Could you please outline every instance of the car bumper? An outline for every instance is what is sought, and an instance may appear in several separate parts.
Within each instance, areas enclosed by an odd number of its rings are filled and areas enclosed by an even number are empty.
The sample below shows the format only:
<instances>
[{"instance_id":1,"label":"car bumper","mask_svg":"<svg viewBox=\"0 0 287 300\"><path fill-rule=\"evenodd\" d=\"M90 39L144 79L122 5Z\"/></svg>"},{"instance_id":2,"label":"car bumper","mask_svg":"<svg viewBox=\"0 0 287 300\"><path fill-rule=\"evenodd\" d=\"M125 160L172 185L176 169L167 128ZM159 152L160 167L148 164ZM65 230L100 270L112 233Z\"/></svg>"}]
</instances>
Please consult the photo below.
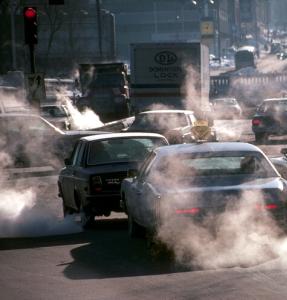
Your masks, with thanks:
<instances>
[{"instance_id":1,"label":"car bumper","mask_svg":"<svg viewBox=\"0 0 287 300\"><path fill-rule=\"evenodd\" d=\"M106 214L112 211L118 212L122 212L123 211L120 205L120 194L118 193L107 193L109 194L88 195L86 197L86 204L92 212L96 214L97 215L101 215Z\"/></svg>"}]
</instances>

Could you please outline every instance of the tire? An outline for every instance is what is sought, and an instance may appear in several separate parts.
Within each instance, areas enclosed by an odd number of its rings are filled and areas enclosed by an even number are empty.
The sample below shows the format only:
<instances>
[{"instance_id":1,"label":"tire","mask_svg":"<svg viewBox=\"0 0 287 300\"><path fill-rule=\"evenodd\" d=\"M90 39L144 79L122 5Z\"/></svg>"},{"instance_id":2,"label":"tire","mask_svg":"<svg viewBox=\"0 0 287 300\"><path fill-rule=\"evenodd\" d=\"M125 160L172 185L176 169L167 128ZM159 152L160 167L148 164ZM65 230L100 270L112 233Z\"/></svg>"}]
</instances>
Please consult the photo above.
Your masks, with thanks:
<instances>
[{"instance_id":1,"label":"tire","mask_svg":"<svg viewBox=\"0 0 287 300\"><path fill-rule=\"evenodd\" d=\"M134 221L132 217L128 213L128 232L130 237L133 238L137 238L144 237L145 235L145 229Z\"/></svg>"},{"instance_id":2,"label":"tire","mask_svg":"<svg viewBox=\"0 0 287 300\"><path fill-rule=\"evenodd\" d=\"M80 214L80 223L83 229L89 229L94 226L95 220L95 215L89 212L85 207L81 206L79 214Z\"/></svg>"},{"instance_id":3,"label":"tire","mask_svg":"<svg viewBox=\"0 0 287 300\"><path fill-rule=\"evenodd\" d=\"M95 215L91 213L91 211L87 208L89 207L84 206L82 201L77 193L75 191L75 201L77 205L79 208L80 223L83 229L88 229L92 227L94 225L95 221Z\"/></svg>"},{"instance_id":4,"label":"tire","mask_svg":"<svg viewBox=\"0 0 287 300\"><path fill-rule=\"evenodd\" d=\"M255 133L255 139L256 143L263 144L267 143L268 141L268 134L266 133Z\"/></svg>"},{"instance_id":5,"label":"tire","mask_svg":"<svg viewBox=\"0 0 287 300\"><path fill-rule=\"evenodd\" d=\"M63 209L63 216L64 218L68 216L68 215L72 215L73 213L73 211L68 207L64 204L64 199L63 201L63 205L62 203Z\"/></svg>"}]
</instances>

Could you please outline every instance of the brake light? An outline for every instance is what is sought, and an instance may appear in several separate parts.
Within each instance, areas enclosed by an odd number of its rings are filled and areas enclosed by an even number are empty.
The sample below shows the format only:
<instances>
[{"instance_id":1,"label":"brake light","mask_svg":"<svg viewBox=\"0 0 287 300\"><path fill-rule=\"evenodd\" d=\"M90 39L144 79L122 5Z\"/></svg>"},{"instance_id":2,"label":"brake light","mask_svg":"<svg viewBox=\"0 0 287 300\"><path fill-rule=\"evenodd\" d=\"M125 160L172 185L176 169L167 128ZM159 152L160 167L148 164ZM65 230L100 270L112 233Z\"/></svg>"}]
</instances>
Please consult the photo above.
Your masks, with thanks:
<instances>
[{"instance_id":1,"label":"brake light","mask_svg":"<svg viewBox=\"0 0 287 300\"><path fill-rule=\"evenodd\" d=\"M278 205L274 203L271 203L267 204L258 204L256 205L256 209L261 211L264 210L271 210L278 209Z\"/></svg>"},{"instance_id":2,"label":"brake light","mask_svg":"<svg viewBox=\"0 0 287 300\"><path fill-rule=\"evenodd\" d=\"M196 208L195 206L195 208L187 209L178 209L176 210L176 214L190 214L195 215L199 213L200 212L200 208Z\"/></svg>"},{"instance_id":3,"label":"brake light","mask_svg":"<svg viewBox=\"0 0 287 300\"><path fill-rule=\"evenodd\" d=\"M252 121L252 125L257 126L262 124L262 120L258 119L253 119Z\"/></svg>"},{"instance_id":4,"label":"brake light","mask_svg":"<svg viewBox=\"0 0 287 300\"><path fill-rule=\"evenodd\" d=\"M98 192L102 191L102 181L100 176L93 176L91 179L91 187L93 191Z\"/></svg>"}]
</instances>

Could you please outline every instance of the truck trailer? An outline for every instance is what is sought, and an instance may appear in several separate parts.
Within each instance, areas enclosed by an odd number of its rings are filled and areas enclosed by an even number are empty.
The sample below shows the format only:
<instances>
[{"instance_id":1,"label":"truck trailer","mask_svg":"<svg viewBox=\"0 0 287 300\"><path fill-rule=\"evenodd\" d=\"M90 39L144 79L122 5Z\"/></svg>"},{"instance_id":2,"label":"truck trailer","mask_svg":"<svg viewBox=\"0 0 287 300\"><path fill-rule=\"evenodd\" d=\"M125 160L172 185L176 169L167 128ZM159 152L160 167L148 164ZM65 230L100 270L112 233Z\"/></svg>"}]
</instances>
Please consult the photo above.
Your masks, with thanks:
<instances>
[{"instance_id":1,"label":"truck trailer","mask_svg":"<svg viewBox=\"0 0 287 300\"><path fill-rule=\"evenodd\" d=\"M130 63L131 77L130 91L131 93L131 111L136 112L159 107L176 109L209 110L209 52L207 46L199 42L193 43L186 42L182 43L141 43L131 44L131 59Z\"/></svg>"}]
</instances>

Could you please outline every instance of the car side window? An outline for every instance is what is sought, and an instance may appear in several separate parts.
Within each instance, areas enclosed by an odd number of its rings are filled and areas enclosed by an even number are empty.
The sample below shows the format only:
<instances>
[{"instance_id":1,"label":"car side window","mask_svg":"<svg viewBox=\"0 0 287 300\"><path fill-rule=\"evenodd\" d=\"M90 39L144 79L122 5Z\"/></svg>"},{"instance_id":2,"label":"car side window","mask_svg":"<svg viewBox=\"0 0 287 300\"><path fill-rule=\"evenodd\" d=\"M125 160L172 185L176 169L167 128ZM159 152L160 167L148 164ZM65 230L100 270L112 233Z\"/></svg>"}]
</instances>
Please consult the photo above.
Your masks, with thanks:
<instances>
[{"instance_id":1,"label":"car side window","mask_svg":"<svg viewBox=\"0 0 287 300\"><path fill-rule=\"evenodd\" d=\"M80 144L80 145L78 153L75 164L76 166L80 166L82 161L83 154L85 149L85 143L83 142L81 143Z\"/></svg>"},{"instance_id":2,"label":"car side window","mask_svg":"<svg viewBox=\"0 0 287 300\"><path fill-rule=\"evenodd\" d=\"M191 124L193 125L195 123L196 119L194 115L193 114L189 114L188 116Z\"/></svg>"},{"instance_id":3,"label":"car side window","mask_svg":"<svg viewBox=\"0 0 287 300\"><path fill-rule=\"evenodd\" d=\"M147 157L139 171L138 179L139 181L143 181L146 176L147 176L149 171L152 164L152 162L155 158L156 156L155 152L151 152Z\"/></svg>"},{"instance_id":4,"label":"car side window","mask_svg":"<svg viewBox=\"0 0 287 300\"><path fill-rule=\"evenodd\" d=\"M76 146L76 147L73 152L72 161L72 165L74 166L76 165L79 158L78 159L80 148L81 150L82 144L80 141Z\"/></svg>"}]
</instances>

